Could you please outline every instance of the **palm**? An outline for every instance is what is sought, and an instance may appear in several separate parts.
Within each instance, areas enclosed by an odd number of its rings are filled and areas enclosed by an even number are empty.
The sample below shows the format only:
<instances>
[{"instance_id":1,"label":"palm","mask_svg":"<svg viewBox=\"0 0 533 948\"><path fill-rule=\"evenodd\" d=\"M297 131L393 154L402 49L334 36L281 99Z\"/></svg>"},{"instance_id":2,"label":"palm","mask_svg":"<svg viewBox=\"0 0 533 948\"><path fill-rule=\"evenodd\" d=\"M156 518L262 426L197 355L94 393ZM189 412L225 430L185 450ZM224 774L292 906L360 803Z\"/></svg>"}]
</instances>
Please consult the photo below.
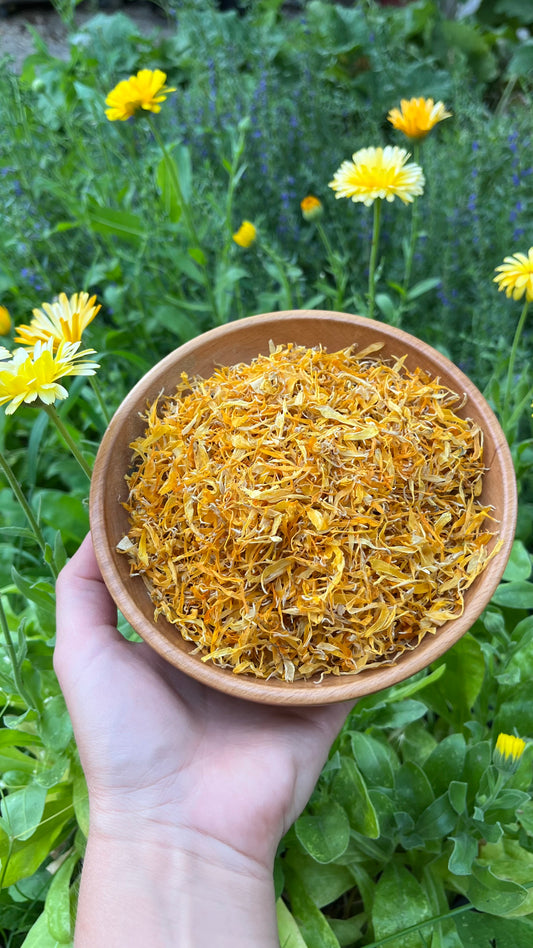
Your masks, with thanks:
<instances>
[{"instance_id":1,"label":"palm","mask_svg":"<svg viewBox=\"0 0 533 948\"><path fill-rule=\"evenodd\" d=\"M85 574L77 592L85 597L84 617L91 632L79 636L78 647L66 654L60 648L57 661L93 803L111 815L114 808L126 809L169 827L181 823L265 862L272 856L271 848L302 809L316 781L330 745L347 712L348 706L286 710L244 702L213 691L182 675L144 645L132 645L121 638L112 625L115 610L85 543L78 556Z\"/></svg>"}]
</instances>

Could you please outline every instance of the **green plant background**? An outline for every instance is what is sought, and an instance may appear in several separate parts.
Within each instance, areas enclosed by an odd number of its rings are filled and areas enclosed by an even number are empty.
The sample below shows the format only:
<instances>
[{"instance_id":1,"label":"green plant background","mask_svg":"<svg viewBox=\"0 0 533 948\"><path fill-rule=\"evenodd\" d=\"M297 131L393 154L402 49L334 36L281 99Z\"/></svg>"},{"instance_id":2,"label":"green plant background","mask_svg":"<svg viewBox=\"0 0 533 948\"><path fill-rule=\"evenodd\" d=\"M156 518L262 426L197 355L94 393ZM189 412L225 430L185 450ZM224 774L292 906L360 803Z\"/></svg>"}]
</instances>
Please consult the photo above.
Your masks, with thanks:
<instances>
[{"instance_id":1,"label":"green plant background","mask_svg":"<svg viewBox=\"0 0 533 948\"><path fill-rule=\"evenodd\" d=\"M409 207L384 206L376 296L379 317L413 333L449 355L484 392L504 422L516 469L520 507L515 545L501 585L475 626L442 660L410 681L358 703L336 743L307 808L283 841L275 864L280 942L286 948L388 947L393 948L525 948L533 943L533 847L532 746L529 742L516 772L499 781L491 750L500 731L532 740L533 598L531 548L533 528L530 332L527 322L518 342L509 401L504 388L520 305L496 292L493 269L510 253L527 251L532 242L533 16L519 0L484 0L466 17L457 5L418 0L396 8L365 1L352 6L318 1L285 5L277 0L251 0L226 13L207 0L166 7L167 31L146 38L125 14L96 14L82 29L76 26L75 4L60 7L71 32L69 58L56 60L39 37L19 77L5 65L0 74L0 299L17 323L28 322L33 308L57 294L85 289L98 294L102 310L83 337L101 361L96 390L83 378L74 380L58 411L78 449L91 465L110 414L140 375L180 343L229 319L279 309L317 307L364 313L372 209L336 200L328 184L339 164L362 146L404 143L385 116L404 97L433 96L454 112L423 141L420 159L428 183L420 204L410 284L404 282L412 221ZM24 405L12 417L0 412L0 451L17 483L0 470L0 793L0 933L7 948L48 948L72 944L77 886L88 826L87 794L65 706L52 668L55 575L88 530L87 479L43 411ZM109 123L104 116L104 97L117 82L143 67L163 69L176 89L153 122ZM311 192L324 204L321 229L301 217L300 200ZM255 223L258 240L244 251L231 238L244 218ZM18 484L39 527L39 543L17 499Z\"/></svg>"}]
</instances>

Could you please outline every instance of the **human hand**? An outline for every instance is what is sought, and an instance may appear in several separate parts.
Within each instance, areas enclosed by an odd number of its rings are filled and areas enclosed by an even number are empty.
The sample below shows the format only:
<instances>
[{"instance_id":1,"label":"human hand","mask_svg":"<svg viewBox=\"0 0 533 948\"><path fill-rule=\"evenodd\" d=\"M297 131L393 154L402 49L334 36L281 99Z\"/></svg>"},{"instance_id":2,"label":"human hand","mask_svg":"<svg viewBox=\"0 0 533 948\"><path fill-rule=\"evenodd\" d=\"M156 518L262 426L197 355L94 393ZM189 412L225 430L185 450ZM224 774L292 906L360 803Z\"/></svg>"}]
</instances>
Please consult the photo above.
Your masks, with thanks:
<instances>
[{"instance_id":1,"label":"human hand","mask_svg":"<svg viewBox=\"0 0 533 948\"><path fill-rule=\"evenodd\" d=\"M288 709L250 703L216 692L183 675L144 644L127 642L116 629L116 609L99 572L89 535L60 575L57 586L58 617L55 668L67 702L89 790L91 834L98 839L128 840L134 831L158 842L173 840L178 848L186 839L186 848L208 853L210 845L224 864L246 869L265 878L271 872L278 841L304 807L326 759L331 744L352 705L348 704Z\"/></svg>"}]
</instances>

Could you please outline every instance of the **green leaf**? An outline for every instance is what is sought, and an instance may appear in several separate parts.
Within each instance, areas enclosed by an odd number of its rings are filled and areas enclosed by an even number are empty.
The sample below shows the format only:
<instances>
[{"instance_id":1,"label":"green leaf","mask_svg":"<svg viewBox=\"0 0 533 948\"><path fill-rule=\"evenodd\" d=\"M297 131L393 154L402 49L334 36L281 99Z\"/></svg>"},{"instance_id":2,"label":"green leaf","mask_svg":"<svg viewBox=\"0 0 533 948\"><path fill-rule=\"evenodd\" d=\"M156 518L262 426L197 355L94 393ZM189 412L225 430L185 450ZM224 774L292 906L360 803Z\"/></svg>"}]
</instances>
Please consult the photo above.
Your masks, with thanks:
<instances>
[{"instance_id":1,"label":"green leaf","mask_svg":"<svg viewBox=\"0 0 533 948\"><path fill-rule=\"evenodd\" d=\"M531 573L531 558L526 548L521 540L515 540L502 578L507 581L520 581L527 580Z\"/></svg>"},{"instance_id":2,"label":"green leaf","mask_svg":"<svg viewBox=\"0 0 533 948\"><path fill-rule=\"evenodd\" d=\"M156 171L156 181L160 190L163 207L166 214L172 222L177 223L182 216L182 204L181 193L179 187L179 171L171 155L163 155Z\"/></svg>"},{"instance_id":3,"label":"green leaf","mask_svg":"<svg viewBox=\"0 0 533 948\"><path fill-rule=\"evenodd\" d=\"M377 710L372 719L372 724L377 728L392 728L396 729L403 728L414 721L418 720L424 716L427 712L427 707L422 702L410 699L404 699L402 700L389 703L382 709Z\"/></svg>"},{"instance_id":4,"label":"green leaf","mask_svg":"<svg viewBox=\"0 0 533 948\"><path fill-rule=\"evenodd\" d=\"M449 716L453 723L459 727L472 716L472 708L482 688L485 674L485 660L480 644L471 634L467 633L445 655L446 672L427 694L429 699L433 690L438 694L442 701L450 707Z\"/></svg>"},{"instance_id":5,"label":"green leaf","mask_svg":"<svg viewBox=\"0 0 533 948\"><path fill-rule=\"evenodd\" d=\"M400 863L392 862L385 868L376 885L372 915L372 921L376 942L397 933L399 937L387 943L387 948L422 948L424 943L419 933L403 933L403 930L430 918L432 914L428 899L418 880Z\"/></svg>"},{"instance_id":6,"label":"green leaf","mask_svg":"<svg viewBox=\"0 0 533 948\"><path fill-rule=\"evenodd\" d=\"M315 904L292 871L288 867L286 877L288 894L290 901L290 906L306 944L307 948L340 948L338 940L324 915Z\"/></svg>"},{"instance_id":7,"label":"green leaf","mask_svg":"<svg viewBox=\"0 0 533 948\"><path fill-rule=\"evenodd\" d=\"M278 928L278 933L280 948L307 948L306 943L302 936L294 918L281 898L276 901L276 912Z\"/></svg>"},{"instance_id":8,"label":"green leaf","mask_svg":"<svg viewBox=\"0 0 533 948\"><path fill-rule=\"evenodd\" d=\"M423 764L423 768L431 784L436 795L440 795L446 791L451 780L461 780L466 753L466 743L462 734L451 734L441 741Z\"/></svg>"},{"instance_id":9,"label":"green leaf","mask_svg":"<svg viewBox=\"0 0 533 948\"><path fill-rule=\"evenodd\" d=\"M449 782L448 794L451 805L457 814L460 815L466 811L468 784L463 781L454 781Z\"/></svg>"},{"instance_id":10,"label":"green leaf","mask_svg":"<svg viewBox=\"0 0 533 948\"><path fill-rule=\"evenodd\" d=\"M459 915L456 919L456 925L463 948L517 948L530 948L533 943L533 920L527 919L501 918L476 912L469 912Z\"/></svg>"},{"instance_id":11,"label":"green leaf","mask_svg":"<svg viewBox=\"0 0 533 948\"><path fill-rule=\"evenodd\" d=\"M40 610L47 615L55 619L55 601L54 588L51 584L44 581L28 582L13 566L11 572L13 581L18 590L30 601L35 603Z\"/></svg>"},{"instance_id":12,"label":"green leaf","mask_svg":"<svg viewBox=\"0 0 533 948\"><path fill-rule=\"evenodd\" d=\"M395 797L398 811L404 811L410 814L414 819L434 801L434 795L432 787L423 769L416 763L408 761L398 769L395 775Z\"/></svg>"},{"instance_id":13,"label":"green leaf","mask_svg":"<svg viewBox=\"0 0 533 948\"><path fill-rule=\"evenodd\" d=\"M451 838L454 843L454 848L449 858L448 865L449 871L455 875L465 876L470 875L472 864L478 853L478 841L473 836L466 832L462 832Z\"/></svg>"},{"instance_id":14,"label":"green leaf","mask_svg":"<svg viewBox=\"0 0 533 948\"><path fill-rule=\"evenodd\" d=\"M61 944L72 942L74 927L71 909L70 884L72 874L80 858L77 852L73 852L65 861L55 873L46 896L44 912L49 933L54 938Z\"/></svg>"},{"instance_id":15,"label":"green leaf","mask_svg":"<svg viewBox=\"0 0 533 948\"><path fill-rule=\"evenodd\" d=\"M390 745L386 744L367 734L359 732L352 732L350 738L356 763L368 784L380 787L394 787L394 770L399 766L399 762Z\"/></svg>"},{"instance_id":16,"label":"green leaf","mask_svg":"<svg viewBox=\"0 0 533 948\"><path fill-rule=\"evenodd\" d=\"M424 840L440 839L448 835L455 826L457 822L457 815L452 806L447 793L445 793L429 805L421 815L416 824L415 830Z\"/></svg>"},{"instance_id":17,"label":"green leaf","mask_svg":"<svg viewBox=\"0 0 533 948\"><path fill-rule=\"evenodd\" d=\"M516 883L522 884L526 887L527 895L526 899L514 910L510 914L522 916L533 914L533 854L522 847L518 841L504 837L500 841L494 844L488 843L482 847L479 859L479 865L487 866L498 879L509 880Z\"/></svg>"},{"instance_id":18,"label":"green leaf","mask_svg":"<svg viewBox=\"0 0 533 948\"><path fill-rule=\"evenodd\" d=\"M66 942L60 942L49 933L46 917L43 911L42 913L29 931L21 947L22 948L73 948L73 941Z\"/></svg>"},{"instance_id":19,"label":"green leaf","mask_svg":"<svg viewBox=\"0 0 533 948\"><path fill-rule=\"evenodd\" d=\"M533 609L533 583L524 581L503 582L500 584L493 595L491 602L503 607L514 609Z\"/></svg>"},{"instance_id":20,"label":"green leaf","mask_svg":"<svg viewBox=\"0 0 533 948\"><path fill-rule=\"evenodd\" d=\"M11 846L7 834L0 833L0 863L4 873L3 884L7 887L18 882L19 879L32 875L39 867L43 861L54 848L73 815L70 787L66 786L53 792L53 798L46 802L41 821L36 830L27 841L16 840Z\"/></svg>"},{"instance_id":21,"label":"green leaf","mask_svg":"<svg viewBox=\"0 0 533 948\"><path fill-rule=\"evenodd\" d=\"M87 215L90 225L95 232L110 236L116 236L125 240L136 243L147 237L146 225L140 217L132 212L112 209L101 206L94 202L90 202L87 211Z\"/></svg>"},{"instance_id":22,"label":"green leaf","mask_svg":"<svg viewBox=\"0 0 533 948\"><path fill-rule=\"evenodd\" d=\"M350 836L350 825L344 808L334 800L325 800L315 807L312 815L304 814L295 823L296 836L306 851L319 863L327 863L332 862L341 856L347 848Z\"/></svg>"},{"instance_id":23,"label":"green leaf","mask_svg":"<svg viewBox=\"0 0 533 948\"><path fill-rule=\"evenodd\" d=\"M341 766L335 775L332 784L332 791L335 797L342 805L348 817L351 828L364 836L375 839L380 835L379 824L376 812L371 802L366 784L353 759L343 756L341 760Z\"/></svg>"},{"instance_id":24,"label":"green leaf","mask_svg":"<svg viewBox=\"0 0 533 948\"><path fill-rule=\"evenodd\" d=\"M333 862L326 864L317 863L308 853L294 845L289 847L284 857L284 865L290 868L314 903L320 908L335 901L354 887L354 878L348 866Z\"/></svg>"},{"instance_id":25,"label":"green leaf","mask_svg":"<svg viewBox=\"0 0 533 948\"><path fill-rule=\"evenodd\" d=\"M43 709L40 719L40 733L44 744L55 752L60 752L66 749L72 737L72 726L63 695L56 695L45 700Z\"/></svg>"},{"instance_id":26,"label":"green leaf","mask_svg":"<svg viewBox=\"0 0 533 948\"><path fill-rule=\"evenodd\" d=\"M407 296L408 300L416 299L441 285L441 279L436 277L430 277L416 283L413 287L409 289Z\"/></svg>"},{"instance_id":27,"label":"green leaf","mask_svg":"<svg viewBox=\"0 0 533 948\"><path fill-rule=\"evenodd\" d=\"M472 872L465 886L465 893L474 906L480 911L495 915L508 915L516 911L526 900L528 893L524 887L514 882L496 877L487 865L479 864L476 860L472 867Z\"/></svg>"},{"instance_id":28,"label":"green leaf","mask_svg":"<svg viewBox=\"0 0 533 948\"><path fill-rule=\"evenodd\" d=\"M35 784L30 784L23 789L9 793L3 799L1 807L2 813L2 823L8 836L21 842L30 838L38 827L44 810L47 793L45 788Z\"/></svg>"},{"instance_id":29,"label":"green leaf","mask_svg":"<svg viewBox=\"0 0 533 948\"><path fill-rule=\"evenodd\" d=\"M89 804L87 783L84 775L80 768L74 775L73 780L73 800L74 810L78 825L86 838L88 838L89 830Z\"/></svg>"}]
</instances>

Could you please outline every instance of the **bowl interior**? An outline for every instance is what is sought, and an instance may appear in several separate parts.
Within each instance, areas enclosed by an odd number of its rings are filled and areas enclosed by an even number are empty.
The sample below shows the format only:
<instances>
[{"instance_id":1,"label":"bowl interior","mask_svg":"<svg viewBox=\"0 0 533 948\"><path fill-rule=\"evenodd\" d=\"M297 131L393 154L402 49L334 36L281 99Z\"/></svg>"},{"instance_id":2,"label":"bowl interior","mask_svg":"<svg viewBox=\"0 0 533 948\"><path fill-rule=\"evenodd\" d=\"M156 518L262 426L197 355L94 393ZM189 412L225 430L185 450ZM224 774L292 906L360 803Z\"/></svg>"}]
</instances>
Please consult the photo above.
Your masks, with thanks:
<instances>
[{"instance_id":1,"label":"bowl interior","mask_svg":"<svg viewBox=\"0 0 533 948\"><path fill-rule=\"evenodd\" d=\"M178 348L150 370L128 394L111 421L98 452L91 485L90 508L91 527L97 558L105 581L117 605L132 627L162 656L189 675L217 689L244 698L266 703L303 705L327 703L363 696L404 680L442 655L468 630L489 601L500 580L511 549L516 521L516 487L512 462L505 437L489 405L468 378L440 353L407 333L366 318L322 311L297 311L259 315L216 328ZM268 354L270 340L277 344L293 343L309 347L320 345L332 352L355 344L359 350L374 342L383 342L380 354L384 359L406 355L406 366L411 369L422 367L452 390L467 397L464 407L457 412L476 421L484 433L485 474L481 501L493 507L501 547L467 591L463 615L445 624L436 634L426 636L414 650L403 652L394 665L372 668L352 676L326 676L321 682L261 680L219 668L191 654L194 645L183 640L176 629L162 617L154 623L152 603L140 576L130 577L128 559L115 548L128 531L128 516L121 504L127 499L126 473L130 470L132 457L130 443L144 431L143 413L159 393L174 394L181 372L194 376L208 377L216 366L248 362L260 354Z\"/></svg>"}]
</instances>

